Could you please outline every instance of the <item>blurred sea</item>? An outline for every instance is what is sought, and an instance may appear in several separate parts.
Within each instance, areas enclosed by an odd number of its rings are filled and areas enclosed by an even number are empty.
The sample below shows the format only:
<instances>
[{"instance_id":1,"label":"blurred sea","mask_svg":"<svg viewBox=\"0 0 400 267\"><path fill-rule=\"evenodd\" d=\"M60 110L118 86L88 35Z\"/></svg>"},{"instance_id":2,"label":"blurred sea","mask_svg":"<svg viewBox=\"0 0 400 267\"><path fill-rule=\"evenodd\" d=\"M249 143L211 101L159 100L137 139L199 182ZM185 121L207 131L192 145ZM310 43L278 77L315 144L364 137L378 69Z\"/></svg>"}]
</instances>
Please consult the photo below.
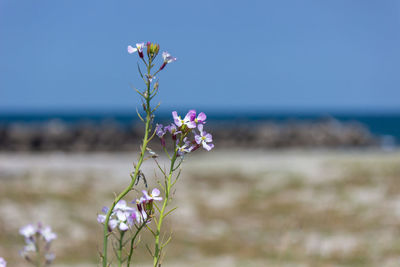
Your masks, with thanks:
<instances>
[{"instance_id":1,"label":"blurred sea","mask_svg":"<svg viewBox=\"0 0 400 267\"><path fill-rule=\"evenodd\" d=\"M400 114L332 114L310 113L237 113L226 114L208 113L208 122L212 124L259 124L269 122L280 124L295 122L314 122L326 120L335 120L343 123L354 122L362 124L365 127L373 134L377 136L393 137L398 143L400 140ZM30 114L21 113L19 114L0 114L0 125L6 125L12 123L34 124L47 122L51 120L58 120L64 123L73 125L80 122L102 123L105 121L113 121L123 126L129 126L138 121L137 115L133 113L76 113L72 114L54 113L36 113ZM168 113L157 114L157 121L164 123L168 123L171 119L171 115Z\"/></svg>"}]
</instances>

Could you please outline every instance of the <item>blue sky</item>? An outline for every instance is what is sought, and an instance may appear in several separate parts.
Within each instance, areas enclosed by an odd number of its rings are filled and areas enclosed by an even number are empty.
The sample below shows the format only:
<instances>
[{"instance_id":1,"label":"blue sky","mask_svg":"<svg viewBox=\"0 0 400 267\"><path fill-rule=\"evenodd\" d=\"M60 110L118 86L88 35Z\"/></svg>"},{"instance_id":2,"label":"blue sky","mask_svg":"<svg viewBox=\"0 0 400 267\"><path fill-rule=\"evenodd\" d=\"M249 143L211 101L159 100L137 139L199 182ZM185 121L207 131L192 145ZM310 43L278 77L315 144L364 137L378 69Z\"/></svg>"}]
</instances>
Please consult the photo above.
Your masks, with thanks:
<instances>
[{"instance_id":1,"label":"blue sky","mask_svg":"<svg viewBox=\"0 0 400 267\"><path fill-rule=\"evenodd\" d=\"M0 110L10 110L22 112L41 111L132 111L140 101L129 85L142 86L136 71L137 56L126 53L127 45L149 40L160 43L162 49L177 57L178 61L168 66L160 75L160 92L157 101L161 101L163 110L175 108L194 108L206 110L243 111L253 110L304 111L400 111L400 1L378 1L358 0L312 1L308 0L296 1L215 1L176 1L56 1L52 0L32 1L0 0Z\"/></svg>"}]
</instances>

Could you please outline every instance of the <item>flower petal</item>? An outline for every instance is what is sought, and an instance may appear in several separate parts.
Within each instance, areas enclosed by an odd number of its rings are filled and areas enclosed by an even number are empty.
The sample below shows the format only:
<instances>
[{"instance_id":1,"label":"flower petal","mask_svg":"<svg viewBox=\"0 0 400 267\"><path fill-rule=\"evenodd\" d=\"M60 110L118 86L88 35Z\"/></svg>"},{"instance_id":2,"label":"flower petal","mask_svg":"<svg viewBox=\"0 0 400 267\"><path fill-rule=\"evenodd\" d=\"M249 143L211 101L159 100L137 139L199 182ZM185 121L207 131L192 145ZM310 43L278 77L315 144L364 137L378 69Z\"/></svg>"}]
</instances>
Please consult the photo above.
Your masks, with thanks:
<instances>
[{"instance_id":1,"label":"flower petal","mask_svg":"<svg viewBox=\"0 0 400 267\"><path fill-rule=\"evenodd\" d=\"M123 222L121 222L119 226L119 228L121 231L125 231L129 229L128 225Z\"/></svg>"},{"instance_id":2,"label":"flower petal","mask_svg":"<svg viewBox=\"0 0 400 267\"><path fill-rule=\"evenodd\" d=\"M155 197L159 196L160 194L160 192L158 188L154 188L152 191L152 196Z\"/></svg>"},{"instance_id":3,"label":"flower petal","mask_svg":"<svg viewBox=\"0 0 400 267\"><path fill-rule=\"evenodd\" d=\"M198 144L200 144L202 140L201 141L201 136L199 135L195 135L195 142Z\"/></svg>"},{"instance_id":4,"label":"flower petal","mask_svg":"<svg viewBox=\"0 0 400 267\"><path fill-rule=\"evenodd\" d=\"M212 135L209 133L208 132L205 136L206 139L204 140L207 142L212 142Z\"/></svg>"},{"instance_id":5,"label":"flower petal","mask_svg":"<svg viewBox=\"0 0 400 267\"><path fill-rule=\"evenodd\" d=\"M205 143L207 142L202 142L202 144L203 148L207 150L208 151L210 151L213 147L214 146L210 146L213 144L208 145L210 144Z\"/></svg>"},{"instance_id":6,"label":"flower petal","mask_svg":"<svg viewBox=\"0 0 400 267\"><path fill-rule=\"evenodd\" d=\"M28 238L34 235L35 233L36 235L36 230L34 226L31 224L29 224L23 227L19 230L19 233L25 237L26 238Z\"/></svg>"},{"instance_id":7,"label":"flower petal","mask_svg":"<svg viewBox=\"0 0 400 267\"><path fill-rule=\"evenodd\" d=\"M187 127L191 129L197 128L196 127L196 122L195 121L191 121L187 123L186 122Z\"/></svg>"},{"instance_id":8,"label":"flower petal","mask_svg":"<svg viewBox=\"0 0 400 267\"><path fill-rule=\"evenodd\" d=\"M132 47L130 44L127 49L128 53L131 54L137 51L139 49Z\"/></svg>"},{"instance_id":9,"label":"flower petal","mask_svg":"<svg viewBox=\"0 0 400 267\"><path fill-rule=\"evenodd\" d=\"M120 210L118 210L116 214L116 215L118 219L118 220L122 221L126 221L127 217L126 219L126 213Z\"/></svg>"},{"instance_id":10,"label":"flower petal","mask_svg":"<svg viewBox=\"0 0 400 267\"><path fill-rule=\"evenodd\" d=\"M109 210L108 207L104 206L102 209L103 214L104 213L108 213Z\"/></svg>"},{"instance_id":11,"label":"flower petal","mask_svg":"<svg viewBox=\"0 0 400 267\"><path fill-rule=\"evenodd\" d=\"M97 216L97 221L100 223L104 223L106 219L106 215L100 214Z\"/></svg>"},{"instance_id":12,"label":"flower petal","mask_svg":"<svg viewBox=\"0 0 400 267\"><path fill-rule=\"evenodd\" d=\"M179 127L183 124L182 123L179 117L180 116L178 116L176 111L173 111L172 114L175 124Z\"/></svg>"},{"instance_id":13,"label":"flower petal","mask_svg":"<svg viewBox=\"0 0 400 267\"><path fill-rule=\"evenodd\" d=\"M206 120L207 117L205 113L203 112L202 112L198 115L197 120L202 123Z\"/></svg>"},{"instance_id":14,"label":"flower petal","mask_svg":"<svg viewBox=\"0 0 400 267\"><path fill-rule=\"evenodd\" d=\"M115 219L111 219L109 222L109 226L111 229L115 229L117 227L118 223L119 222Z\"/></svg>"}]
</instances>

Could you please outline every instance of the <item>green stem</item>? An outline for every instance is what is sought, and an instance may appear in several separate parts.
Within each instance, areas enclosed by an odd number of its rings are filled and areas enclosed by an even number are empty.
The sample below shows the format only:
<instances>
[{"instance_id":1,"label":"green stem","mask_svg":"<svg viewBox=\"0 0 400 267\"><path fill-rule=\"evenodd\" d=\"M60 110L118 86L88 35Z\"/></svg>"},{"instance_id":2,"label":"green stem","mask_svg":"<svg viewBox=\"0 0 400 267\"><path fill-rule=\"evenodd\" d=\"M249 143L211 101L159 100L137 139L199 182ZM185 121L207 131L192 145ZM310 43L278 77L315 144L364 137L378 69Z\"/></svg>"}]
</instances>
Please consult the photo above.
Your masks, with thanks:
<instances>
[{"instance_id":1,"label":"green stem","mask_svg":"<svg viewBox=\"0 0 400 267\"><path fill-rule=\"evenodd\" d=\"M174 165L177 158L177 148L175 148L175 152L171 160L170 170L167 178L165 192L165 200L164 198L162 209L161 209L155 237L155 249L153 257L153 266L156 267L159 261L161 255L160 254L160 236L162 223L164 218L164 214L169 201L169 195L172 185L171 180L174 169Z\"/></svg>"},{"instance_id":2,"label":"green stem","mask_svg":"<svg viewBox=\"0 0 400 267\"><path fill-rule=\"evenodd\" d=\"M146 222L143 222L142 224L137 230L134 236L131 241L130 253L129 254L127 263L127 267L129 267L131 262L131 260L133 253L134 246L134 242L137 236L141 230L146 224Z\"/></svg>"},{"instance_id":3,"label":"green stem","mask_svg":"<svg viewBox=\"0 0 400 267\"><path fill-rule=\"evenodd\" d=\"M126 231L121 231L120 234L119 247L117 253L118 263L118 267L121 267L122 265L122 253L123 243L123 239L125 232Z\"/></svg>"},{"instance_id":4,"label":"green stem","mask_svg":"<svg viewBox=\"0 0 400 267\"><path fill-rule=\"evenodd\" d=\"M111 214L115 206L122 198L128 194L133 187L138 177L141 165L143 163L146 150L149 141L149 133L151 129L151 120L152 122L151 113L152 113L150 105L150 82L145 83L147 86L145 98L146 102L146 112L145 131L140 156L130 183L114 200L111 206L106 215L106 219L104 224L103 235L103 253L102 258L103 262L103 267L107 267L108 239L109 231L108 226ZM147 69L149 76L151 71L151 59L147 65Z\"/></svg>"},{"instance_id":5,"label":"green stem","mask_svg":"<svg viewBox=\"0 0 400 267\"><path fill-rule=\"evenodd\" d=\"M36 267L41 267L41 254L39 241L40 237L39 233L37 233L36 236L35 245L37 254L36 261Z\"/></svg>"}]
</instances>

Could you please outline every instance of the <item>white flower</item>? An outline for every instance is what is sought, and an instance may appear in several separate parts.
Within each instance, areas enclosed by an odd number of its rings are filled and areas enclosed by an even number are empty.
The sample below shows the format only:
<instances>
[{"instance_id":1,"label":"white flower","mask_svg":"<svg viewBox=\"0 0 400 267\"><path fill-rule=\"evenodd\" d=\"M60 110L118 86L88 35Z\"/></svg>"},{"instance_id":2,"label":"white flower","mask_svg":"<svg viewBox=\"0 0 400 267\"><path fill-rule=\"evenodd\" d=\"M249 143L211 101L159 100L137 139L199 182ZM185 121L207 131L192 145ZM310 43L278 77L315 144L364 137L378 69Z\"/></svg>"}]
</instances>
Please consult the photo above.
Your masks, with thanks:
<instances>
[{"instance_id":1,"label":"white flower","mask_svg":"<svg viewBox=\"0 0 400 267\"><path fill-rule=\"evenodd\" d=\"M7 263L1 256L0 259L0 267L6 267Z\"/></svg>"},{"instance_id":2,"label":"white flower","mask_svg":"<svg viewBox=\"0 0 400 267\"><path fill-rule=\"evenodd\" d=\"M169 63L173 62L177 60L176 58L171 56L168 52L167 53L166 51L162 53L162 57L163 57L165 63Z\"/></svg>"},{"instance_id":3,"label":"white flower","mask_svg":"<svg viewBox=\"0 0 400 267\"><path fill-rule=\"evenodd\" d=\"M135 48L130 45L128 46L127 50L129 54L131 54L138 51L138 53L142 53L143 51L143 49L146 45L143 43L137 43L136 46L136 48Z\"/></svg>"},{"instance_id":4,"label":"white flower","mask_svg":"<svg viewBox=\"0 0 400 267\"><path fill-rule=\"evenodd\" d=\"M27 239L31 237L36 234L36 230L34 226L31 224L25 226L21 228L20 227L19 233L25 237Z\"/></svg>"},{"instance_id":5,"label":"white flower","mask_svg":"<svg viewBox=\"0 0 400 267\"><path fill-rule=\"evenodd\" d=\"M58 237L57 236L54 232L52 232L50 227L48 226L46 226L42 231L41 229L41 233L46 242L50 242Z\"/></svg>"}]
</instances>

